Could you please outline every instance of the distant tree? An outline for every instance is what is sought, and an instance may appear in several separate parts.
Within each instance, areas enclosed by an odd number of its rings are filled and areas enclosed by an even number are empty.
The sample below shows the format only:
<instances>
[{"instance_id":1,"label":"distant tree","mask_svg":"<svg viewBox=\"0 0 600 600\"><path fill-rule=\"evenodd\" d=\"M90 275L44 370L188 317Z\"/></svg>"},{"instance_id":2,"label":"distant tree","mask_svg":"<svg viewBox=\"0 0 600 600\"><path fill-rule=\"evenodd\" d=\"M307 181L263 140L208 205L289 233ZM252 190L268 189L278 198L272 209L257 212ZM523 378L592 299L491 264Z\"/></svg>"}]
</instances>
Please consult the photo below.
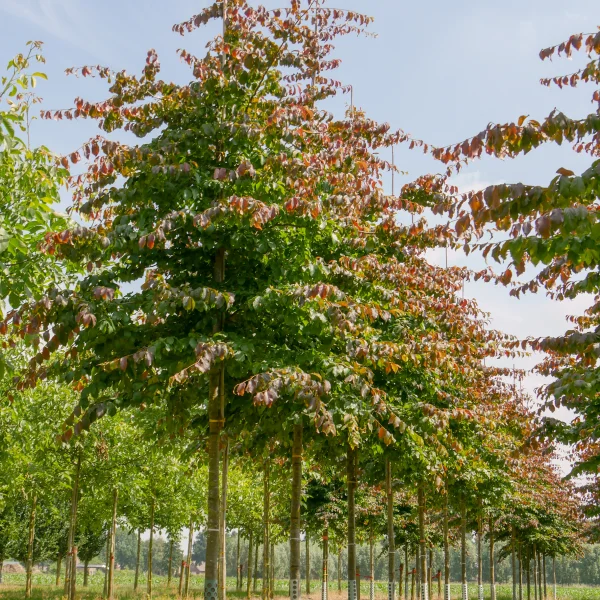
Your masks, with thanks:
<instances>
[{"instance_id":1,"label":"distant tree","mask_svg":"<svg viewBox=\"0 0 600 600\"><path fill-rule=\"evenodd\" d=\"M199 532L194 540L192 554L192 559L194 563L199 564L206 561L206 538L204 532Z\"/></svg>"}]
</instances>

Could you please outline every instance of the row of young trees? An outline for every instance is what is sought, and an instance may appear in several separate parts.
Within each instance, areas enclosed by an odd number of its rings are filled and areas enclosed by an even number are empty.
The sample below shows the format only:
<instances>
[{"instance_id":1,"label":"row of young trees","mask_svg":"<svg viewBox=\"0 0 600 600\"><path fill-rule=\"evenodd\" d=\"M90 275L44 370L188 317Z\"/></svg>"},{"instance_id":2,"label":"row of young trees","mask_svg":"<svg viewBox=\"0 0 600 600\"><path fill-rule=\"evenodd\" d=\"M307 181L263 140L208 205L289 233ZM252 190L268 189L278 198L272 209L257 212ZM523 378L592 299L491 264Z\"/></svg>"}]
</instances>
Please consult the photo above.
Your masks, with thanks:
<instances>
[{"instance_id":1,"label":"row of young trees","mask_svg":"<svg viewBox=\"0 0 600 600\"><path fill-rule=\"evenodd\" d=\"M460 244L500 260L510 254L520 275L526 260L548 264L534 282L515 288L515 293L564 282L556 297L567 297L595 286L596 163L578 179L564 169L548 188L506 185L459 197L446 177L462 163L483 154L516 155L549 140L577 140L577 150L598 154L598 114L576 122L555 113L546 120L492 127L457 147L439 149L375 122L352 104L341 118L324 110L322 102L346 89L328 75L340 63L331 54L336 36L363 32L371 19L314 0L271 11L237 0L220 0L174 30L183 35L216 19L224 25L203 59L181 50L194 75L191 84L162 81L157 54L150 50L140 77L98 66L71 71L108 80L110 97L98 103L77 98L72 109L43 112L47 119L95 119L103 132L131 131L141 142L130 146L99 134L54 166L45 150L39 155L51 172L45 202L54 199L63 176L74 191L69 224L61 225L53 214L25 240L27 264L45 265L42 278L24 268L14 249L4 267L15 287L0 325L9 372L3 418L11 419L32 401L63 423L61 431L33 419L45 441L40 456L63 466L57 470L31 462L33 473L24 473L16 450L5 459L17 475L6 479L2 506L26 505L28 528L28 596L34 555L38 496L63 480L70 514L66 548L72 570L87 497L108 507L102 530L109 530L107 596L113 598L114 531L119 517L134 530L167 528L174 543L183 525L203 526L207 536L205 598L225 597L225 530L237 528L262 555L264 574L270 574L273 543L290 538L290 597L301 597L300 550L303 535L323 541L323 593L326 597L328 554L347 546L349 599L356 599L356 546L359 541L387 540L389 599L396 595L402 554L417 556L417 581L425 599L432 584L426 561L432 545L442 545L447 563L450 543L465 546L469 530L500 543L510 557L516 597L521 569L534 581L545 558L578 551L579 515L572 488L558 479L547 434L578 440L582 470L592 465L595 355L594 310L565 339L533 343L551 352L542 369L559 377L546 392L586 414L569 426L535 419L505 369L489 366L496 357L519 356L521 342L491 329L477 304L459 293L467 278L494 277L492 273L434 267L423 258L427 248ZM421 148L449 165L446 176L423 176L396 193L385 192L383 177L398 170L384 155L404 143ZM27 129L31 99L14 85L31 86L27 59L21 58L4 84L16 100L8 114ZM32 152L6 128L14 164L30 164ZM510 241L478 244L475 239L489 225L512 234ZM427 210L450 211L451 224L429 227L423 215ZM29 193L33 186L9 164L0 175ZM571 80L598 81L597 60ZM570 53L585 43L576 36L559 50ZM589 54L599 55L598 34L585 42ZM496 280L509 285L513 275L510 267ZM263 598L272 590L268 576L263 579ZM8 440L7 448L19 449L24 442ZM75 578L64 589L73 598ZM442 574L449 595L449 567ZM8 430L17 439L21 422ZM466 586L464 549L461 583ZM108 458L97 455L104 442Z\"/></svg>"}]
</instances>

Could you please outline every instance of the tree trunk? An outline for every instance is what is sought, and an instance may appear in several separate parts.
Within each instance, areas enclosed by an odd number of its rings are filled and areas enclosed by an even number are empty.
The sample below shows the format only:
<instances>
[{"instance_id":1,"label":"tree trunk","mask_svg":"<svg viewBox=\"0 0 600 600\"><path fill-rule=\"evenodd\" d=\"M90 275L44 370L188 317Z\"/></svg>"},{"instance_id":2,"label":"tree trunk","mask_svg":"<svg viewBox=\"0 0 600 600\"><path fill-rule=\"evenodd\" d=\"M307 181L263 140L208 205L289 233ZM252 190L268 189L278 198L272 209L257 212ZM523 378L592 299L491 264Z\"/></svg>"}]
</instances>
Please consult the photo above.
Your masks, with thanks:
<instances>
[{"instance_id":1,"label":"tree trunk","mask_svg":"<svg viewBox=\"0 0 600 600\"><path fill-rule=\"evenodd\" d=\"M222 463L222 476L221 497L219 531L220 538L219 549L220 547L219 574L219 600L226 600L226 584L227 580L226 575L226 524L227 504L228 482L229 448L229 444L226 440L225 446L222 452L223 456Z\"/></svg>"},{"instance_id":2,"label":"tree trunk","mask_svg":"<svg viewBox=\"0 0 600 600\"><path fill-rule=\"evenodd\" d=\"M194 525L194 520L193 515L190 518L189 534L188 539L188 543L187 558L185 562L184 585L184 597L187 598L189 594L189 588L191 573L191 567L193 555L193 547Z\"/></svg>"},{"instance_id":3,"label":"tree trunk","mask_svg":"<svg viewBox=\"0 0 600 600\"><path fill-rule=\"evenodd\" d=\"M271 549L270 572L270 598L274 598L275 588L275 545L271 542Z\"/></svg>"},{"instance_id":4,"label":"tree trunk","mask_svg":"<svg viewBox=\"0 0 600 600\"><path fill-rule=\"evenodd\" d=\"M405 596L405 600L408 600L409 596L408 581L409 583L409 561L408 546L408 542L405 542L404 548L405 562L405 588L404 592Z\"/></svg>"},{"instance_id":5,"label":"tree trunk","mask_svg":"<svg viewBox=\"0 0 600 600\"><path fill-rule=\"evenodd\" d=\"M242 530L238 529L237 536L236 562L236 592L241 591L241 575L240 554L241 536L240 534Z\"/></svg>"},{"instance_id":6,"label":"tree trunk","mask_svg":"<svg viewBox=\"0 0 600 600\"><path fill-rule=\"evenodd\" d=\"M65 569L64 595L70 600L74 598L73 586L71 582L72 577L76 580L76 566L73 559L73 551L75 536L78 498L79 492L79 482L81 463L81 448L78 452L78 454L73 481L71 501L71 510L68 537L67 550L67 559Z\"/></svg>"},{"instance_id":7,"label":"tree trunk","mask_svg":"<svg viewBox=\"0 0 600 600\"><path fill-rule=\"evenodd\" d=\"M411 600L415 600L415 584L416 568L412 570L411 575Z\"/></svg>"},{"instance_id":8,"label":"tree trunk","mask_svg":"<svg viewBox=\"0 0 600 600\"><path fill-rule=\"evenodd\" d=\"M395 544L394 517L394 501L392 481L392 468L391 461L387 458L386 465L386 485L387 507L387 526L388 548L388 600L395 600L396 596L395 585L395 555L396 557Z\"/></svg>"},{"instance_id":9,"label":"tree trunk","mask_svg":"<svg viewBox=\"0 0 600 600\"><path fill-rule=\"evenodd\" d=\"M255 552L254 562L253 585L253 593L256 594L257 592L258 566L258 560L260 545L258 542L256 545Z\"/></svg>"},{"instance_id":10,"label":"tree trunk","mask_svg":"<svg viewBox=\"0 0 600 600\"><path fill-rule=\"evenodd\" d=\"M519 571L518 594L519 600L523 600L523 565L522 558L523 560L522 552L522 548L520 542L518 545L518 565Z\"/></svg>"},{"instance_id":11,"label":"tree trunk","mask_svg":"<svg viewBox=\"0 0 600 600\"><path fill-rule=\"evenodd\" d=\"M444 560L444 600L450 600L451 596L450 589L450 554L449 539L448 506L448 490L446 487L446 493L444 497L443 526L443 538Z\"/></svg>"},{"instance_id":12,"label":"tree trunk","mask_svg":"<svg viewBox=\"0 0 600 600\"><path fill-rule=\"evenodd\" d=\"M141 528L138 530L137 545L136 564L134 580L134 592L136 592L138 588L139 580L140 561L141 553Z\"/></svg>"},{"instance_id":13,"label":"tree trunk","mask_svg":"<svg viewBox=\"0 0 600 600\"><path fill-rule=\"evenodd\" d=\"M338 592L340 592L341 594L342 588L342 549L341 546L338 550L337 574L338 582Z\"/></svg>"},{"instance_id":14,"label":"tree trunk","mask_svg":"<svg viewBox=\"0 0 600 600\"><path fill-rule=\"evenodd\" d=\"M4 584L3 583L3 570L4 556L0 556L0 585Z\"/></svg>"},{"instance_id":15,"label":"tree trunk","mask_svg":"<svg viewBox=\"0 0 600 600\"><path fill-rule=\"evenodd\" d=\"M107 533L107 539L105 557L104 582L103 594L103 598L108 598L108 585L109 573L110 555L111 529Z\"/></svg>"},{"instance_id":16,"label":"tree trunk","mask_svg":"<svg viewBox=\"0 0 600 600\"><path fill-rule=\"evenodd\" d=\"M328 528L326 525L323 530L322 543L322 587L321 600L328 600L328 567L329 555L328 532Z\"/></svg>"},{"instance_id":17,"label":"tree trunk","mask_svg":"<svg viewBox=\"0 0 600 600\"><path fill-rule=\"evenodd\" d=\"M306 570L305 574L306 578L306 592L308 596L311 592L310 566L310 539L307 531L305 534L305 554Z\"/></svg>"},{"instance_id":18,"label":"tree trunk","mask_svg":"<svg viewBox=\"0 0 600 600\"><path fill-rule=\"evenodd\" d=\"M537 567L536 562L537 556L537 552L534 545L533 550L533 596L535 600L538 600L537 589ZM540 597L539 600L543 600Z\"/></svg>"},{"instance_id":19,"label":"tree trunk","mask_svg":"<svg viewBox=\"0 0 600 600\"><path fill-rule=\"evenodd\" d=\"M153 557L152 555L153 551L153 539L154 533L155 511L155 499L153 495L151 504L150 527L150 534L148 548L147 580L147 595L148 599L152 599L152 579Z\"/></svg>"},{"instance_id":20,"label":"tree trunk","mask_svg":"<svg viewBox=\"0 0 600 600\"><path fill-rule=\"evenodd\" d=\"M464 498L461 501L461 576L462 596L462 600L468 600L467 572L466 539L466 504Z\"/></svg>"},{"instance_id":21,"label":"tree trunk","mask_svg":"<svg viewBox=\"0 0 600 600\"><path fill-rule=\"evenodd\" d=\"M59 554L57 557L56 577L55 581L55 585L57 588L60 584L60 579L62 560L62 556Z\"/></svg>"},{"instance_id":22,"label":"tree trunk","mask_svg":"<svg viewBox=\"0 0 600 600\"><path fill-rule=\"evenodd\" d=\"M478 579L478 600L484 600L483 579L483 568L482 545L482 521L481 512L477 515L477 567L478 571L477 575ZM481 511L481 506L481 502L479 502L479 511Z\"/></svg>"},{"instance_id":23,"label":"tree trunk","mask_svg":"<svg viewBox=\"0 0 600 600\"><path fill-rule=\"evenodd\" d=\"M263 467L263 565L262 600L268 600L270 587L269 583L270 577L270 540L269 533L270 525L269 521L270 507L270 491L269 487L270 463L268 459L265 459Z\"/></svg>"},{"instance_id":24,"label":"tree trunk","mask_svg":"<svg viewBox=\"0 0 600 600\"><path fill-rule=\"evenodd\" d=\"M174 544L174 540L170 538L170 546L168 563L167 586L167 588L170 588L171 584L172 576L172 564L173 558Z\"/></svg>"},{"instance_id":25,"label":"tree trunk","mask_svg":"<svg viewBox=\"0 0 600 600\"><path fill-rule=\"evenodd\" d=\"M371 529L369 543L369 578L370 576L369 585L369 600L374 600L375 593L374 586L374 546L373 529L371 525Z\"/></svg>"},{"instance_id":26,"label":"tree trunk","mask_svg":"<svg viewBox=\"0 0 600 600\"><path fill-rule=\"evenodd\" d=\"M405 565L404 563L400 563L399 567L398 588L398 597L402 600L404 592L403 587L403 580Z\"/></svg>"},{"instance_id":27,"label":"tree trunk","mask_svg":"<svg viewBox=\"0 0 600 600\"><path fill-rule=\"evenodd\" d=\"M516 540L515 529L514 524L511 528L511 556L512 578L512 600L517 600L517 577L516 554Z\"/></svg>"},{"instance_id":28,"label":"tree trunk","mask_svg":"<svg viewBox=\"0 0 600 600\"><path fill-rule=\"evenodd\" d=\"M429 552L428 577L428 582L429 598L432 598L433 594L433 549L430 545Z\"/></svg>"},{"instance_id":29,"label":"tree trunk","mask_svg":"<svg viewBox=\"0 0 600 600\"><path fill-rule=\"evenodd\" d=\"M543 587L543 596L544 600L547 600L547 583L546 562L546 557L545 553L542 557L542 565Z\"/></svg>"},{"instance_id":30,"label":"tree trunk","mask_svg":"<svg viewBox=\"0 0 600 600\"><path fill-rule=\"evenodd\" d=\"M291 509L290 548L290 594L291 600L299 600L301 597L301 589L300 562L301 558L300 547L300 523L302 472L302 424L294 424L294 432L292 454L292 486Z\"/></svg>"},{"instance_id":31,"label":"tree trunk","mask_svg":"<svg viewBox=\"0 0 600 600\"><path fill-rule=\"evenodd\" d=\"M426 543L425 534L425 497L423 485L421 482L418 487L418 513L420 556L420 582L421 600L428 600L429 598L428 590L427 571Z\"/></svg>"},{"instance_id":32,"label":"tree trunk","mask_svg":"<svg viewBox=\"0 0 600 600\"><path fill-rule=\"evenodd\" d=\"M27 555L26 578L26 583L25 598L31 598L32 592L32 580L33 558L34 549L35 529L35 525L37 502L37 495L33 494L32 503L29 521L29 527L28 548Z\"/></svg>"},{"instance_id":33,"label":"tree trunk","mask_svg":"<svg viewBox=\"0 0 600 600\"><path fill-rule=\"evenodd\" d=\"M493 518L490 518L489 525L489 547L490 575L490 588L491 600L496 600L496 594L495 571L495 559L494 550L495 546L494 529L494 522Z\"/></svg>"},{"instance_id":34,"label":"tree trunk","mask_svg":"<svg viewBox=\"0 0 600 600\"><path fill-rule=\"evenodd\" d=\"M557 590L556 575L555 562L555 558L553 555L552 559L553 579L553 600L557 600Z\"/></svg>"},{"instance_id":35,"label":"tree trunk","mask_svg":"<svg viewBox=\"0 0 600 600\"><path fill-rule=\"evenodd\" d=\"M89 562L87 559L84 564L84 575L83 586L87 588L89 581Z\"/></svg>"},{"instance_id":36,"label":"tree trunk","mask_svg":"<svg viewBox=\"0 0 600 600\"><path fill-rule=\"evenodd\" d=\"M358 596L356 578L356 554L355 531L355 499L356 477L356 451L349 446L347 452L347 471L348 517L348 564L347 568L348 586L348 600L357 600Z\"/></svg>"},{"instance_id":37,"label":"tree trunk","mask_svg":"<svg viewBox=\"0 0 600 600\"><path fill-rule=\"evenodd\" d=\"M527 596L527 600L531 600L531 558L529 548L526 551L526 574Z\"/></svg>"},{"instance_id":38,"label":"tree trunk","mask_svg":"<svg viewBox=\"0 0 600 600\"><path fill-rule=\"evenodd\" d=\"M208 407L210 432L209 437L208 499L207 539L205 573L205 584L204 597L208 600L216 600L218 593L218 578L220 523L219 470L220 466L219 455L219 442L222 425L220 405L220 389L222 370L219 368L211 370L209 377L209 396Z\"/></svg>"},{"instance_id":39,"label":"tree trunk","mask_svg":"<svg viewBox=\"0 0 600 600\"><path fill-rule=\"evenodd\" d=\"M110 538L108 573L107 596L109 600L114 600L114 572L115 554L116 532L117 507L118 499L118 489L114 487L113 494L113 503L112 518Z\"/></svg>"},{"instance_id":40,"label":"tree trunk","mask_svg":"<svg viewBox=\"0 0 600 600\"><path fill-rule=\"evenodd\" d=\"M186 572L186 562L184 558L182 558L181 562L181 566L179 576L178 597L180 598L182 597L183 589L183 584Z\"/></svg>"},{"instance_id":41,"label":"tree trunk","mask_svg":"<svg viewBox=\"0 0 600 600\"><path fill-rule=\"evenodd\" d=\"M537 556L537 570L538 576L537 574L538 580L538 599L540 600L544 599L542 594L543 590L542 571L541 564L542 566L541 559L541 555L538 549Z\"/></svg>"},{"instance_id":42,"label":"tree trunk","mask_svg":"<svg viewBox=\"0 0 600 600\"><path fill-rule=\"evenodd\" d=\"M72 548L72 562L71 575L68 598L71 600L74 600L76 595L77 571L77 546L74 545Z\"/></svg>"},{"instance_id":43,"label":"tree trunk","mask_svg":"<svg viewBox=\"0 0 600 600\"><path fill-rule=\"evenodd\" d=\"M253 538L253 533L251 529L249 537L249 545L247 561L247 579L246 596L248 600L250 597L250 593L252 577L252 561L253 557L252 554L253 546L252 548Z\"/></svg>"},{"instance_id":44,"label":"tree trunk","mask_svg":"<svg viewBox=\"0 0 600 600\"><path fill-rule=\"evenodd\" d=\"M416 572L415 570L416 580L416 585L415 592L417 595L419 594L418 587L420 585L421 577L420 573L421 573L420 549L420 545L421 544L417 543L416 548L415 560L415 564Z\"/></svg>"}]
</instances>

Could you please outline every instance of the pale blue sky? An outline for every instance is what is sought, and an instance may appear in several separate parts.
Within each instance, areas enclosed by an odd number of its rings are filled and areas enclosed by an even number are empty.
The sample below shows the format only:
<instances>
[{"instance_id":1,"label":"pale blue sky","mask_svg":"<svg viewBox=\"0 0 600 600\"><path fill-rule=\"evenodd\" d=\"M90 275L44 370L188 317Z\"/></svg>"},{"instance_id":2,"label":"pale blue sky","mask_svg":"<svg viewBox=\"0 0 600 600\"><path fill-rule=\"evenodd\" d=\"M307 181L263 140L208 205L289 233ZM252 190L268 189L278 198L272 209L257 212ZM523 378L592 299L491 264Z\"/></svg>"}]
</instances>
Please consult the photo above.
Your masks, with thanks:
<instances>
[{"instance_id":1,"label":"pale blue sky","mask_svg":"<svg viewBox=\"0 0 600 600\"><path fill-rule=\"evenodd\" d=\"M349 37L339 43L337 53L344 61L338 77L353 86L355 102L377 120L385 121L435 145L456 142L480 131L491 121L516 120L522 113L543 119L555 106L575 117L590 111L590 89L560 91L539 86L540 77L573 71L576 61L558 60L542 63L537 56L540 49L567 39L571 33L595 31L600 21L599 0L459 0L452 2L432 0L405 2L397 0L334 0L333 5L374 15L376 38ZM164 78L185 81L189 72L176 56L175 49L183 47L200 54L211 30L182 37L171 32L171 24L184 20L208 4L208 0L131 0L91 2L82 0L0 0L0 60L4 63L30 39L43 39L48 63L45 69L51 80L39 87L47 108L70 108L76 95L100 100L104 89L102 82L63 76L65 67L95 63L139 73L149 47L158 50ZM585 301L570 307L552 304L541 296L516 301L500 288L472 284L467 286L467 295L475 296L485 310L491 312L494 326L519 336L557 334L565 330L564 314L584 308ZM482 160L473 164L456 181L469 189L503 181L546 184L561 165L580 172L589 161L565 148L547 147L514 161ZM90 122L37 122L33 142L42 142L59 152L71 151L96 132ZM398 149L397 165L408 172L407 181L422 173L440 170L440 166L421 154ZM450 262L463 264L462 257L451 252ZM530 376L526 386L531 389L540 381ZM282 6L283 0L267 0L267 6ZM431 257L443 264L443 250ZM346 99L341 99L332 109L340 111ZM527 367L536 361L526 360L519 364Z\"/></svg>"}]
</instances>

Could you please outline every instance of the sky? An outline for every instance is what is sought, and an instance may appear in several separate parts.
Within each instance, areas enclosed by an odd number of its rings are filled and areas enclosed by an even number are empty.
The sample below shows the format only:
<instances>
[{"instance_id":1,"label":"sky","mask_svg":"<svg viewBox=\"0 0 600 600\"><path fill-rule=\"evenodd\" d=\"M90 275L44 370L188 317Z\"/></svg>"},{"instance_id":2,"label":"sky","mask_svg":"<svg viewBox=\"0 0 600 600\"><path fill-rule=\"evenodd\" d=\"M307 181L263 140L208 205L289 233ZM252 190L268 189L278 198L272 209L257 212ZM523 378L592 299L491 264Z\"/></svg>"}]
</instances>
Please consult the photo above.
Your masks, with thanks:
<instances>
[{"instance_id":1,"label":"sky","mask_svg":"<svg viewBox=\"0 0 600 600\"><path fill-rule=\"evenodd\" d=\"M576 65L565 59L540 62L539 50L567 39L573 33L595 31L600 21L599 0L504 0L500 2L489 0L423 0L404 2L397 0L334 0L333 5L374 15L373 37L349 36L338 43L334 54L343 60L337 77L354 88L354 102L372 118L400 128L436 146L458 142L481 131L490 122L516 121L521 114L542 120L555 106L573 118L590 113L590 89L562 90L540 86L539 78L572 72ZM44 40L45 69L50 79L38 87L46 109L70 109L76 96L99 101L107 94L104 81L66 77L63 71L70 66L101 65L139 74L149 48L157 49L163 69L162 78L185 82L189 72L175 52L180 47L199 54L216 30L210 28L182 38L170 28L208 5L209 0L104 0L94 3L82 0L0 0L0 18L3 33L0 43L0 64L5 63L31 39ZM509 297L507 290L492 285L467 283L465 294L476 299L483 310L489 312L491 326L522 338L561 334L568 328L564 315L582 313L588 301L584 298L571 303L554 303L540 294L519 300ZM471 164L454 181L463 191L479 189L493 183L547 184L561 166L580 173L590 162L567 147L547 146L515 160L482 159ZM97 132L92 122L35 122L31 142L45 144L58 153L69 153ZM408 174L397 179L397 186L427 172L439 172L442 165L417 152L398 147L395 164ZM448 264L466 264L477 269L486 265L481 258L467 260L460 252L449 252ZM531 369L539 356L514 361L517 368ZM329 108L340 115L349 98L338 98ZM543 381L529 374L523 385L531 391ZM445 251L430 252L430 260L445 265ZM285 0L265 0L267 7L285 6Z\"/></svg>"}]
</instances>

